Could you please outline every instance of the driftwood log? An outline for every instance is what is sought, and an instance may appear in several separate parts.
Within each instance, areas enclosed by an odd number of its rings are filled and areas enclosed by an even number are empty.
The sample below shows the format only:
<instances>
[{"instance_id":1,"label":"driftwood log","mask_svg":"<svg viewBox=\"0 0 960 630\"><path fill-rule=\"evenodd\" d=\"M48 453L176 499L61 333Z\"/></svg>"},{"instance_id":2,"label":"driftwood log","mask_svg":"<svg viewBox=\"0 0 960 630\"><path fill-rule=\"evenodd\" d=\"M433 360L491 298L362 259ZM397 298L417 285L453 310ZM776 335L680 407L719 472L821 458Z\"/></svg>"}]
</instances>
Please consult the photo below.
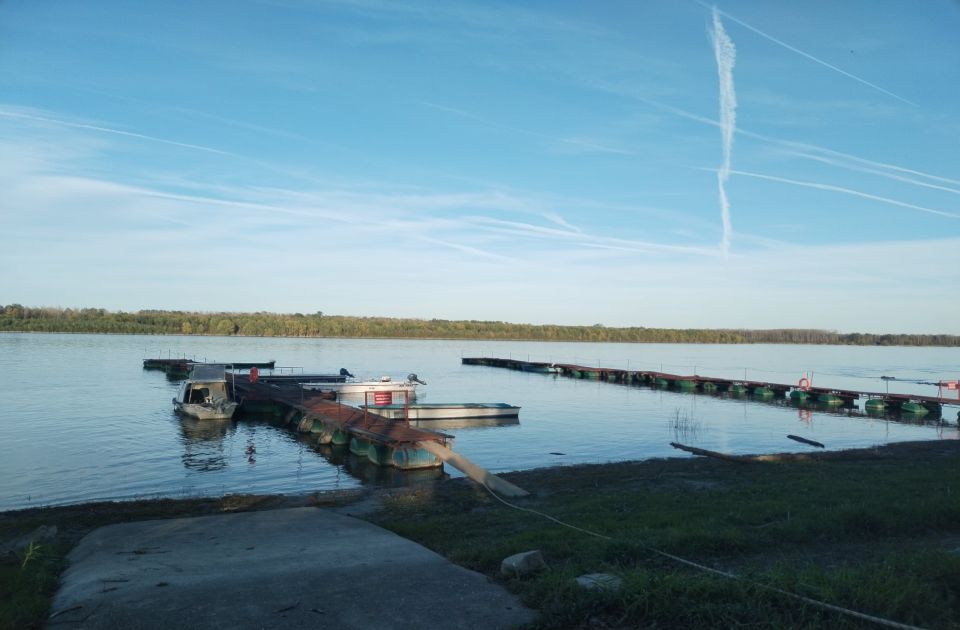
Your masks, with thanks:
<instances>
[{"instance_id":1,"label":"driftwood log","mask_svg":"<svg viewBox=\"0 0 960 630\"><path fill-rule=\"evenodd\" d=\"M711 457L733 462L742 463L748 463L752 461L750 458L722 453L688 446L671 441L670 445L674 448L692 453L696 455Z\"/></svg>"},{"instance_id":2,"label":"driftwood log","mask_svg":"<svg viewBox=\"0 0 960 630\"><path fill-rule=\"evenodd\" d=\"M811 445L820 448L825 448L825 445L819 442L815 441L809 439L794 435L788 434L786 437L795 441Z\"/></svg>"}]
</instances>

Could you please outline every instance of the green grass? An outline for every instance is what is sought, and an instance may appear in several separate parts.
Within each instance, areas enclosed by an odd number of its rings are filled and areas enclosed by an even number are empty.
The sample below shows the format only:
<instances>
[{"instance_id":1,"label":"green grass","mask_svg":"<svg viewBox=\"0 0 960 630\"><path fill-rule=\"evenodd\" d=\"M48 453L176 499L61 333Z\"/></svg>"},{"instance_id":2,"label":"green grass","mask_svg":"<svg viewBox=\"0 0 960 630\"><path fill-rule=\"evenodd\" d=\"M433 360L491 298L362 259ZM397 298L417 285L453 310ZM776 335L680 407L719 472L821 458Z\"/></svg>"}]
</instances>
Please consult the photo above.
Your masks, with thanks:
<instances>
[{"instance_id":1,"label":"green grass","mask_svg":"<svg viewBox=\"0 0 960 630\"><path fill-rule=\"evenodd\" d=\"M874 457L741 464L703 460L682 460L576 467L511 474L509 480L537 494L514 502L612 538L608 541L574 531L529 513L513 510L468 483L447 484L441 490L396 498L374 521L435 550L458 563L494 577L542 613L536 628L639 627L671 628L744 626L762 628L873 627L869 622L812 607L744 581L734 581L692 569L649 551L652 547L774 587L899 622L935 628L960 628L960 552L960 497L955 486L960 452L948 457L878 459ZM525 579L500 577L497 570L504 556L540 548L550 568ZM606 571L622 578L624 587L616 593L588 593L574 583L576 575Z\"/></svg>"},{"instance_id":2,"label":"green grass","mask_svg":"<svg viewBox=\"0 0 960 630\"><path fill-rule=\"evenodd\" d=\"M64 566L64 557L70 546L61 544L42 544L15 555L0 558L0 607L0 628L16 629L42 627L42 620L47 617L50 600L59 583L59 576Z\"/></svg>"}]
</instances>

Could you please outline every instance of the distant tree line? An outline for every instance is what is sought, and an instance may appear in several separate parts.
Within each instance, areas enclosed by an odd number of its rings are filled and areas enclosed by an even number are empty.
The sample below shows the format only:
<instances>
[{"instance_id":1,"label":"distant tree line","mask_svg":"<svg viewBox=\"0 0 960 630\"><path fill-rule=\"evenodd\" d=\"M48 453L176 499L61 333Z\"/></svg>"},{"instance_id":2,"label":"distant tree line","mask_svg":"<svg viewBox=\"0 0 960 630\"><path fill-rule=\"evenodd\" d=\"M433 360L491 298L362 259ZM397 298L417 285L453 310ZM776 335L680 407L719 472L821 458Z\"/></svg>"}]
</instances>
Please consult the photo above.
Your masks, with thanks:
<instances>
[{"instance_id":1,"label":"distant tree line","mask_svg":"<svg viewBox=\"0 0 960 630\"><path fill-rule=\"evenodd\" d=\"M0 331L88 333L214 335L227 336L452 339L660 343L695 343L750 344L754 343L895 346L960 346L960 335L939 335L845 333L808 329L741 330L730 329L671 329L636 327L574 326L519 324L494 321L384 318L325 315L321 312L305 314L198 312L147 310L127 313L95 308L73 309L69 308L27 307L17 304L0 306Z\"/></svg>"}]
</instances>

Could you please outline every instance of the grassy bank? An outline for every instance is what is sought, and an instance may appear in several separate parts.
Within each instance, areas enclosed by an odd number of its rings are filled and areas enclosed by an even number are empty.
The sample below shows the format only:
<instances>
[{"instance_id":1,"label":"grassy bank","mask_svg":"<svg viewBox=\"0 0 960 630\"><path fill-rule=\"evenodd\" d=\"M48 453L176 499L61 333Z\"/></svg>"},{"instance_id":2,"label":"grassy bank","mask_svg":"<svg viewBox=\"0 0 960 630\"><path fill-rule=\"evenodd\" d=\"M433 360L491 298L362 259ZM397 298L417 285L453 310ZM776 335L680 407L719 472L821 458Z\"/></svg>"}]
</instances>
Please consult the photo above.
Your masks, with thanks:
<instances>
[{"instance_id":1,"label":"grassy bank","mask_svg":"<svg viewBox=\"0 0 960 630\"><path fill-rule=\"evenodd\" d=\"M562 526L530 512L509 508L476 486L457 482L392 499L374 521L461 564L496 578L543 614L538 628L673 628L742 626L772 628L875 627L870 623L816 608L758 587L759 583L903 623L936 628L960 628L960 449L956 443L939 443L740 464L706 459L660 461L538 470L505 476L536 495L513 503L610 538L599 538ZM549 567L529 579L499 577L499 562L508 555L532 549L541 549ZM624 581L619 592L588 592L574 583L576 575L609 572ZM750 579L738 582L706 573L652 552L650 547Z\"/></svg>"},{"instance_id":2,"label":"grassy bank","mask_svg":"<svg viewBox=\"0 0 960 630\"><path fill-rule=\"evenodd\" d=\"M812 607L756 586L764 584L903 623L934 628L960 628L960 442L944 441L742 463L682 458L632 463L552 468L504 475L534 495L514 502L525 511L510 508L470 481L452 480L424 489L384 493L380 509L365 517L502 583L542 613L538 628L670 628L746 626L764 628L875 627L870 623ZM116 522L303 505L337 505L356 500L356 495L313 495L309 497L228 497L221 499L96 504L0 513L0 543L47 525L58 527L56 538L0 559L0 628L40 627L45 619L70 547L95 527ZM503 557L533 548L543 551L548 567L530 578L502 577L497 573ZM583 590L573 582L578 574L610 572L623 580L621 590L600 593ZM746 577L751 581L733 581L680 564L654 552L653 548ZM553 522L529 511L534 510L609 538L598 538Z\"/></svg>"}]
</instances>

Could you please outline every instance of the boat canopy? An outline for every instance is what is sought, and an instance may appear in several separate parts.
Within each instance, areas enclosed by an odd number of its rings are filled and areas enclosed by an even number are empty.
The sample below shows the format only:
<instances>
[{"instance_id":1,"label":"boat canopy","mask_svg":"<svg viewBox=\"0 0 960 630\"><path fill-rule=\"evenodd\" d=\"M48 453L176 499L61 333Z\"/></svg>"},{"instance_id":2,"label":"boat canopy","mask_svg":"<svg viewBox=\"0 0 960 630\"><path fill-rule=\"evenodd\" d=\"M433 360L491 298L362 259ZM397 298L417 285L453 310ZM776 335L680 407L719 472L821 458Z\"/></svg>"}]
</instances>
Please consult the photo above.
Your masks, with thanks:
<instances>
[{"instance_id":1,"label":"boat canopy","mask_svg":"<svg viewBox=\"0 0 960 630\"><path fill-rule=\"evenodd\" d=\"M225 376L226 366L222 364L195 364L190 376L191 380L200 381L226 381Z\"/></svg>"}]
</instances>

